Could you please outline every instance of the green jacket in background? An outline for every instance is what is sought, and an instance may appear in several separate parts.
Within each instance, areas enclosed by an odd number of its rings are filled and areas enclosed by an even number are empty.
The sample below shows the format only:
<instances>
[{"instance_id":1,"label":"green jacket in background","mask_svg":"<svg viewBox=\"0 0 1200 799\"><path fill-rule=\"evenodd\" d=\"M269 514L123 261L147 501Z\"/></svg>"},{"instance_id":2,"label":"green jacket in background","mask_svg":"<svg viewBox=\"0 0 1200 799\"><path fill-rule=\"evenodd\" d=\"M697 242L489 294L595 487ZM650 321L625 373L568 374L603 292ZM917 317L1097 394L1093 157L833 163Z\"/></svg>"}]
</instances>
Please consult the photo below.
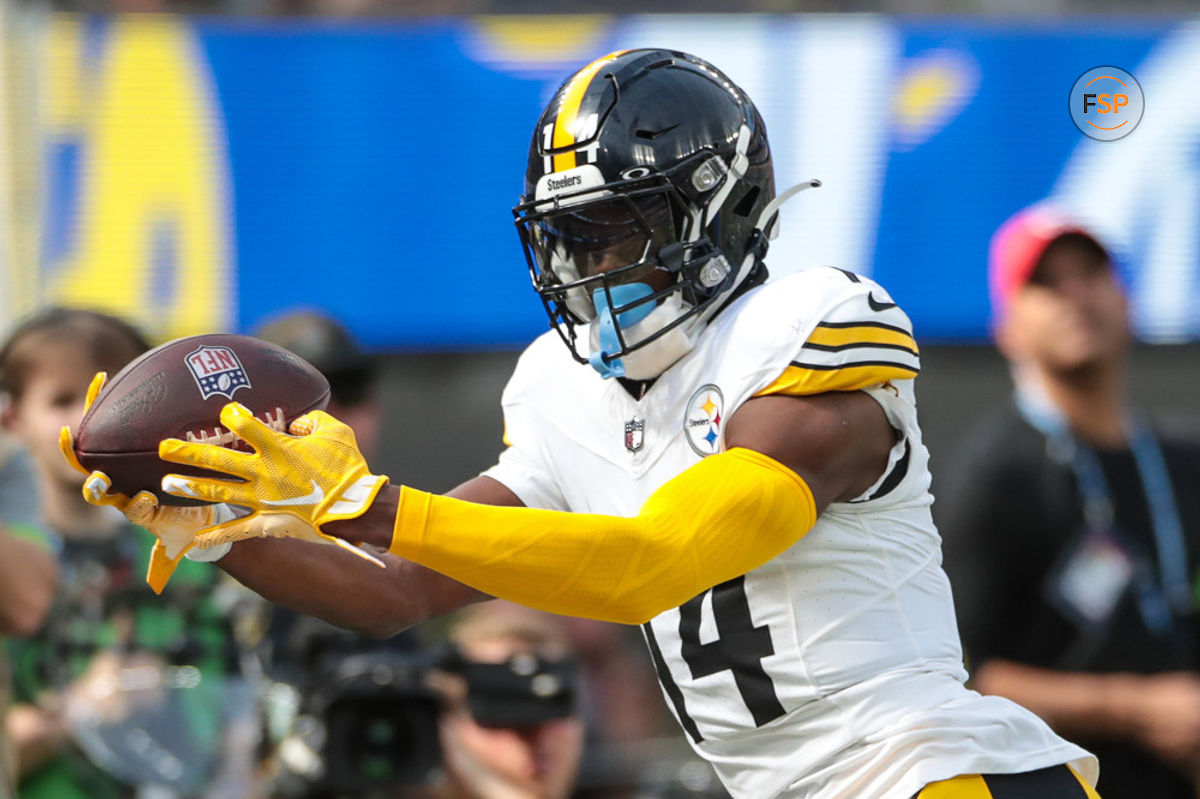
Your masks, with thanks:
<instances>
[{"instance_id":1,"label":"green jacket in background","mask_svg":"<svg viewBox=\"0 0 1200 799\"><path fill-rule=\"evenodd\" d=\"M216 768L228 712L228 679L239 675L232 627L218 600L220 572L210 565L183 561L162 596L155 596L144 580L154 537L142 528L129 525L105 541L67 541L60 553L61 591L38 637L9 642L15 702L34 702L46 691L60 694L84 677L122 687L96 706L81 705L87 713L71 715L72 742L57 757L24 778L19 785L20 799L133 799L137 785L149 782L171 786L178 797L197 797Z\"/></svg>"}]
</instances>

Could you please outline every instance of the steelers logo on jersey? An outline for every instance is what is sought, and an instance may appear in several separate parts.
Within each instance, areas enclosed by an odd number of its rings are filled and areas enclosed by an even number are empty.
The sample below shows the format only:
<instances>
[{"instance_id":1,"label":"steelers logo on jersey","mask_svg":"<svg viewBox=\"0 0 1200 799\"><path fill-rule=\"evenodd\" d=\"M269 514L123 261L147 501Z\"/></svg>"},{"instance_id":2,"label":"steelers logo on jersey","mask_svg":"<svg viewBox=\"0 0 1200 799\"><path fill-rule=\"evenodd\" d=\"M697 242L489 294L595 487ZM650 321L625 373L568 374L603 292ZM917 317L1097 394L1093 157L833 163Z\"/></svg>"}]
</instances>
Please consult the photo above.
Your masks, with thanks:
<instances>
[{"instance_id":1,"label":"steelers logo on jersey","mask_svg":"<svg viewBox=\"0 0 1200 799\"><path fill-rule=\"evenodd\" d=\"M695 391L687 404L683 423L685 435L690 446L698 454L704 457L717 453L724 419L724 401L720 390L715 384L705 384Z\"/></svg>"}]
</instances>

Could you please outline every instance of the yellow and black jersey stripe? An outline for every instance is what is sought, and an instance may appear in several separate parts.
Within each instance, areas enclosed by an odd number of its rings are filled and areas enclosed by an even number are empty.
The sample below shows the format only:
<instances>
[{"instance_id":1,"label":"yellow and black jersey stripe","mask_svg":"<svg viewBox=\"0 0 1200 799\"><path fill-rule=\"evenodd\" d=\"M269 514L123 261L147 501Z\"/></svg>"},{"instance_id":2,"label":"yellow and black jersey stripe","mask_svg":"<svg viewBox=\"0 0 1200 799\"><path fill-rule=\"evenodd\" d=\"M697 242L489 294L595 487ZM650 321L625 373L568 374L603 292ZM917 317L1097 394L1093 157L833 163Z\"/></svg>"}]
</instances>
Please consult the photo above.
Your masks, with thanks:
<instances>
[{"instance_id":1,"label":"yellow and black jersey stripe","mask_svg":"<svg viewBox=\"0 0 1200 799\"><path fill-rule=\"evenodd\" d=\"M930 784L912 798L914 799L1100 799L1098 793L1067 765L1059 765L1033 771L1013 774L964 775Z\"/></svg>"},{"instance_id":2,"label":"yellow and black jersey stripe","mask_svg":"<svg viewBox=\"0 0 1200 799\"><path fill-rule=\"evenodd\" d=\"M790 363L779 377L755 396L774 394L804 395L832 391L852 391L892 380L912 379L920 372L919 349L908 330L898 325L874 321L826 322L819 323L802 348L798 358Z\"/></svg>"},{"instance_id":3,"label":"yellow and black jersey stripe","mask_svg":"<svg viewBox=\"0 0 1200 799\"><path fill-rule=\"evenodd\" d=\"M848 297L827 313L812 331L795 357L775 380L754 395L761 396L776 394L802 396L834 391L855 391L888 382L915 378L920 371L919 349L912 335L910 322L907 317L877 284L853 274L844 272L852 282L861 286L861 290ZM880 498L892 492L908 475L912 452L912 444L905 437L903 450L891 464L888 472L869 495L858 498L852 502L864 502Z\"/></svg>"},{"instance_id":4,"label":"yellow and black jersey stripe","mask_svg":"<svg viewBox=\"0 0 1200 799\"><path fill-rule=\"evenodd\" d=\"M893 380L913 379L920 371L919 349L913 337L910 320L879 285L868 279L839 269L858 288L825 314L781 375L755 396L774 394L804 395L833 391L852 391Z\"/></svg>"}]
</instances>

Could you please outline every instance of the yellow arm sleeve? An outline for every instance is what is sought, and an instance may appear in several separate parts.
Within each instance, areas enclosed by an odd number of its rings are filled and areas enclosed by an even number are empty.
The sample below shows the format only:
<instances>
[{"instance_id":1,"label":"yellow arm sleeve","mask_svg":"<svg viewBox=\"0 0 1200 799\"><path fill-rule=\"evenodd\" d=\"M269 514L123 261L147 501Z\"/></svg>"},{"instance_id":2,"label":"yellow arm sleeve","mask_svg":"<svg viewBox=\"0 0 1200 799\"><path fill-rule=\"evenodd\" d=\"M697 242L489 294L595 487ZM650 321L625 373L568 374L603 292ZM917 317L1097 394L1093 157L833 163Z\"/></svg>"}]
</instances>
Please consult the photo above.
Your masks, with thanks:
<instances>
[{"instance_id":1,"label":"yellow arm sleeve","mask_svg":"<svg viewBox=\"0 0 1200 799\"><path fill-rule=\"evenodd\" d=\"M699 462L659 488L633 518L481 505L403 487L390 550L494 596L555 613L633 624L641 623L712 586L748 572L786 550L814 525L817 513L811 490L797 474L768 456L737 447Z\"/></svg>"}]
</instances>

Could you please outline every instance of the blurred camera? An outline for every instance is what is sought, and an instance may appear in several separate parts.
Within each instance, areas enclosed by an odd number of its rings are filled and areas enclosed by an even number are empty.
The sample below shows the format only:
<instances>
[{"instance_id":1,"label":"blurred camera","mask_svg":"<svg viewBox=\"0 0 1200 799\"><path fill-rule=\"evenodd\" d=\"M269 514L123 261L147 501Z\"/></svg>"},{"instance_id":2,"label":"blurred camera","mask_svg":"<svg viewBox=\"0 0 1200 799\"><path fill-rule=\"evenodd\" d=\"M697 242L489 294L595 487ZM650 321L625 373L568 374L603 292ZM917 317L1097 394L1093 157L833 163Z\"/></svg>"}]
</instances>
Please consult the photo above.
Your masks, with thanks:
<instances>
[{"instance_id":1,"label":"blurred camera","mask_svg":"<svg viewBox=\"0 0 1200 799\"><path fill-rule=\"evenodd\" d=\"M404 797L411 788L434 784L440 779L442 763L438 730L441 699L429 686L428 673L434 669L461 677L465 681L467 706L476 723L490 727L528 727L575 714L578 694L576 665L570 660L550 660L519 653L500 663L482 663L468 659L452 646L434 652L418 649L410 639L370 642L310 619L282 613L273 620L273 630L261 654L274 682L267 703L269 716L274 711L279 729L273 795L290 799L387 798Z\"/></svg>"},{"instance_id":2,"label":"blurred camera","mask_svg":"<svg viewBox=\"0 0 1200 799\"><path fill-rule=\"evenodd\" d=\"M430 664L427 656L391 651L367 651L325 658L318 675L299 696L296 720L278 748L279 775L276 780L276 795L309 799L331 799L342 796L391 796L397 788L432 784L440 773L441 758L437 727L439 703L435 694L425 685L425 674Z\"/></svg>"},{"instance_id":3,"label":"blurred camera","mask_svg":"<svg viewBox=\"0 0 1200 799\"><path fill-rule=\"evenodd\" d=\"M438 661L438 669L461 676L467 684L467 705L472 716L480 726L498 728L517 728L533 726L574 715L577 705L577 665L570 659L550 660L526 653L516 654L504 661L495 663L469 660L452 647Z\"/></svg>"},{"instance_id":4,"label":"blurred camera","mask_svg":"<svg viewBox=\"0 0 1200 799\"><path fill-rule=\"evenodd\" d=\"M339 662L325 692L317 692L315 700L322 708L327 737L324 749L326 765L325 784L339 791L360 792L376 785L419 785L428 783L436 773L441 762L437 731L438 700L424 684L425 663L390 653L364 653L345 658Z\"/></svg>"}]
</instances>

